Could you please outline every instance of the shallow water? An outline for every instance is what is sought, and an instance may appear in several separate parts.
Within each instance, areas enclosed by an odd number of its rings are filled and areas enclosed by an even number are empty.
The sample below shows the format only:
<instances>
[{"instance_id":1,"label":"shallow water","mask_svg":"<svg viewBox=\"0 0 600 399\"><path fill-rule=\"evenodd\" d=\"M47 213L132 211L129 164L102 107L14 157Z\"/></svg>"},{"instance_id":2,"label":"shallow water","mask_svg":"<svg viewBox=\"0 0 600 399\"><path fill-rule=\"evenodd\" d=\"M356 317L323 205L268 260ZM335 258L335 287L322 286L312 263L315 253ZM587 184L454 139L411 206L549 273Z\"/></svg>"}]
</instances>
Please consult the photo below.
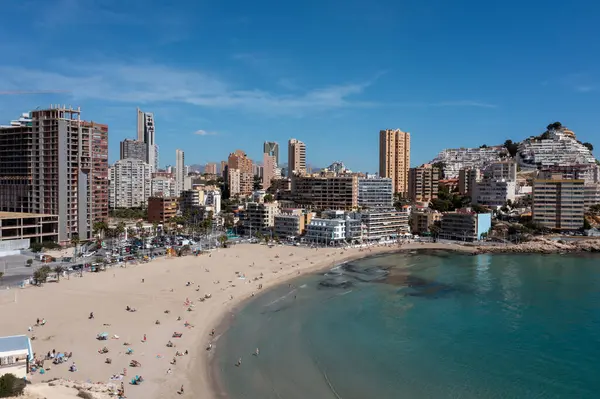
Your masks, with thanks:
<instances>
[{"instance_id":1,"label":"shallow water","mask_svg":"<svg viewBox=\"0 0 600 399\"><path fill-rule=\"evenodd\" d=\"M553 255L467 255L436 252L386 255L353 262L349 267L338 267L330 272L301 278L270 291L247 304L235 318L230 328L216 344L216 362L222 383L232 398L508 398L598 398L600 384L600 258ZM241 356L243 365L236 368L235 363ZM258 346L259 356L252 355Z\"/></svg>"}]
</instances>

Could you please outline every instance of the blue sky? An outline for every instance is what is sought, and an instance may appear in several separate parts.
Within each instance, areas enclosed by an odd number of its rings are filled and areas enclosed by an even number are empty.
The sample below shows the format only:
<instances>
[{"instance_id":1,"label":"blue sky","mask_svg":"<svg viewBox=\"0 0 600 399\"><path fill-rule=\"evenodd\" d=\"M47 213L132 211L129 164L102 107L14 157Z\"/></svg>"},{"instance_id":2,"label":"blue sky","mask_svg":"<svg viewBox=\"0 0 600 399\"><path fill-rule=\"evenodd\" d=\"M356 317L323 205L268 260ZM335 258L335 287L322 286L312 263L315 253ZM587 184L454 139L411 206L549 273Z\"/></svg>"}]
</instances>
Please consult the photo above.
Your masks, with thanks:
<instances>
[{"instance_id":1,"label":"blue sky","mask_svg":"<svg viewBox=\"0 0 600 399\"><path fill-rule=\"evenodd\" d=\"M574 130L580 140L592 142L600 151L598 120L600 105L600 2L587 1L376 0L230 1L181 0L177 2L143 0L22 0L1 2L3 22L0 26L0 90L69 90L65 93L34 95L0 95L0 123L5 123L26 111L55 102L81 106L84 118L110 125L110 160L118 159L119 140L135 136L136 106L154 113L162 165L174 164L175 148L185 149L187 164L219 161L238 148L259 159L263 140L278 141L286 158L286 142L291 136L306 142L309 165L322 166L341 159L353 170L377 171L379 129L396 127L412 133L412 165L428 161L444 148L500 143L509 138L517 140L542 132L547 124L557 120Z\"/></svg>"}]
</instances>

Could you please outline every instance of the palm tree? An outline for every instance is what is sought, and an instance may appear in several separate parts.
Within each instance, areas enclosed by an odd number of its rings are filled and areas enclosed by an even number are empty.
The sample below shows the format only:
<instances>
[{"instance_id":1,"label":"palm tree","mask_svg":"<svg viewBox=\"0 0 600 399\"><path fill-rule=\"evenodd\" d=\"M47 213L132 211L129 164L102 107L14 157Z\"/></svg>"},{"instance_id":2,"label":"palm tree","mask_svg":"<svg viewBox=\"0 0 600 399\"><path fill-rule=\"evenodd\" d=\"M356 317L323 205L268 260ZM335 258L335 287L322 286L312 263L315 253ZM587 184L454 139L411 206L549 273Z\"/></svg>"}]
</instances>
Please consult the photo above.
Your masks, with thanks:
<instances>
[{"instance_id":1,"label":"palm tree","mask_svg":"<svg viewBox=\"0 0 600 399\"><path fill-rule=\"evenodd\" d=\"M130 238L135 237L137 232L134 228L131 227L127 229L127 234L129 239Z\"/></svg>"},{"instance_id":2,"label":"palm tree","mask_svg":"<svg viewBox=\"0 0 600 399\"><path fill-rule=\"evenodd\" d=\"M102 237L108 228L108 227L107 223L102 221L103 222L98 222L94 223L93 228L93 234Z\"/></svg>"},{"instance_id":3,"label":"palm tree","mask_svg":"<svg viewBox=\"0 0 600 399\"><path fill-rule=\"evenodd\" d=\"M224 234L220 236L219 239L218 239L222 247L225 248L227 247L227 243L228 239L227 235Z\"/></svg>"},{"instance_id":4,"label":"palm tree","mask_svg":"<svg viewBox=\"0 0 600 399\"><path fill-rule=\"evenodd\" d=\"M58 283L60 280L60 275L65 271L65 267L61 266L62 265L58 265L54 267L53 271L56 273L57 273Z\"/></svg>"},{"instance_id":5,"label":"palm tree","mask_svg":"<svg viewBox=\"0 0 600 399\"><path fill-rule=\"evenodd\" d=\"M153 234L155 236L157 236L158 228L158 224L159 223L155 222L152 224Z\"/></svg>"},{"instance_id":6,"label":"palm tree","mask_svg":"<svg viewBox=\"0 0 600 399\"><path fill-rule=\"evenodd\" d=\"M41 269L37 269L39 270L35 270L33 274L34 283L35 285L39 285L43 282L45 282L47 276L45 276Z\"/></svg>"},{"instance_id":7,"label":"palm tree","mask_svg":"<svg viewBox=\"0 0 600 399\"><path fill-rule=\"evenodd\" d=\"M72 236L71 240L71 244L75 246L78 246L80 242L80 239L78 233L73 233Z\"/></svg>"}]
</instances>

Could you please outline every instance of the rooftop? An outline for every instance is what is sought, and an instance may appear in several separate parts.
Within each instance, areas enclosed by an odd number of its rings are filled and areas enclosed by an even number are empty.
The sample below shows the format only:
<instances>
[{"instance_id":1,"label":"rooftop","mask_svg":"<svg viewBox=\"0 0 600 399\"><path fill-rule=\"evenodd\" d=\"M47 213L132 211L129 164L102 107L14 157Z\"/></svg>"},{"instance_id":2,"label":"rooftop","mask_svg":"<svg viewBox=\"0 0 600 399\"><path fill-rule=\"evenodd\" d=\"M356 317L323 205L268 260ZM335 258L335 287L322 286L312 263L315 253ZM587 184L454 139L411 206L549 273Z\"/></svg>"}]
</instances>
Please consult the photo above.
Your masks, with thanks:
<instances>
[{"instance_id":1,"label":"rooftop","mask_svg":"<svg viewBox=\"0 0 600 399\"><path fill-rule=\"evenodd\" d=\"M0 212L0 219L18 219L23 218L44 217L57 217L57 215L45 214L28 213L16 212Z\"/></svg>"},{"instance_id":2,"label":"rooftop","mask_svg":"<svg viewBox=\"0 0 600 399\"><path fill-rule=\"evenodd\" d=\"M30 361L33 360L33 352L30 340L28 336L24 335L20 335L16 336L12 336L0 337L0 353L6 352L10 352L24 350L28 350Z\"/></svg>"}]
</instances>

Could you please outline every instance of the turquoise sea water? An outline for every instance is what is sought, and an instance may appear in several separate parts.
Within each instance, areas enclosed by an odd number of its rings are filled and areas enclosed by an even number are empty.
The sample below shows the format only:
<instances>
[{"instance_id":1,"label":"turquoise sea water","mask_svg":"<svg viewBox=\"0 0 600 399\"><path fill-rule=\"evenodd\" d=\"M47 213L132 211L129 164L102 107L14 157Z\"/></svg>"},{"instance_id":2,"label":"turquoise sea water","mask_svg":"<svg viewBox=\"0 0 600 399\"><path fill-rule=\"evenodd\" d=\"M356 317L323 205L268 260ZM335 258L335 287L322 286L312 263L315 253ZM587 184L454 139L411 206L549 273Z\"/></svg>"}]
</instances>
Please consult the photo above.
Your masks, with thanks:
<instances>
[{"instance_id":1,"label":"turquoise sea water","mask_svg":"<svg viewBox=\"0 0 600 399\"><path fill-rule=\"evenodd\" d=\"M247 304L234 319L231 326L216 344L216 365L221 383L231 398L344 398L600 398L600 258L553 255L466 255L436 252L387 255L360 260L328 273L304 277L269 291ZM234 366L241 356L242 367ZM252 355L258 346L259 356Z\"/></svg>"}]
</instances>

